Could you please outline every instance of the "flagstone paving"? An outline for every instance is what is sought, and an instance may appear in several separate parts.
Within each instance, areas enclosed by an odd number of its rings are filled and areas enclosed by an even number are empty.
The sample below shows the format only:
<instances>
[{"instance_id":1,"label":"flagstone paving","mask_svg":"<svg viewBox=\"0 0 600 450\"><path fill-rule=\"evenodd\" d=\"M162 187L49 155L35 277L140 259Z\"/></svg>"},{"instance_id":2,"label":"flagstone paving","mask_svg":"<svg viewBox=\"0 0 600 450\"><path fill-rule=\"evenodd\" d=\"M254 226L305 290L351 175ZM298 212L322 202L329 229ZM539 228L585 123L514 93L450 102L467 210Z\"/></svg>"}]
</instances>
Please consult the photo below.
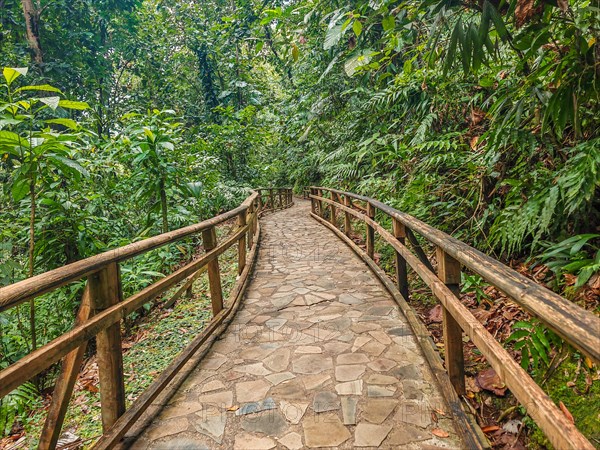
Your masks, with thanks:
<instances>
[{"instance_id":1,"label":"flagstone paving","mask_svg":"<svg viewBox=\"0 0 600 450\"><path fill-rule=\"evenodd\" d=\"M461 448L448 409L406 321L389 295L363 262L328 230L310 218L308 202L298 201L294 207L262 218L263 235L256 268L241 307L231 325L182 384L177 392L139 437L132 448L169 449L239 449L364 448L418 449ZM444 435L439 428L450 435L445 439L432 434Z\"/></svg>"}]
</instances>

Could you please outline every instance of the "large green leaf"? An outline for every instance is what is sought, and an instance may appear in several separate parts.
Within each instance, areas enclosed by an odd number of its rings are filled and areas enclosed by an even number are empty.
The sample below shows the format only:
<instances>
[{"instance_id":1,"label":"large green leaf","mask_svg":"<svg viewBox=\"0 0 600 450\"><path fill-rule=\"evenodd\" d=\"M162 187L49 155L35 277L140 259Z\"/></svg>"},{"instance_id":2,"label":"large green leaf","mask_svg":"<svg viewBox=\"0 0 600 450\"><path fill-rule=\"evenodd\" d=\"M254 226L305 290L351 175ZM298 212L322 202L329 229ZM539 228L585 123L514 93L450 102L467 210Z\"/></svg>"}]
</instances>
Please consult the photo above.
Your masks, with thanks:
<instances>
[{"instance_id":1,"label":"large green leaf","mask_svg":"<svg viewBox=\"0 0 600 450\"><path fill-rule=\"evenodd\" d=\"M61 156L57 155L53 155L49 158L63 168L67 167L86 177L90 176L89 175L88 171L84 168L77 162L71 159Z\"/></svg>"},{"instance_id":2,"label":"large green leaf","mask_svg":"<svg viewBox=\"0 0 600 450\"><path fill-rule=\"evenodd\" d=\"M324 50L328 50L337 45L343 35L342 24L338 24L329 28L326 34L324 44L323 46Z\"/></svg>"},{"instance_id":3,"label":"large green leaf","mask_svg":"<svg viewBox=\"0 0 600 450\"><path fill-rule=\"evenodd\" d=\"M49 97L39 98L40 101L45 104L49 107L54 110L59 106L60 98L61 97L54 96L53 97Z\"/></svg>"},{"instance_id":4,"label":"large green leaf","mask_svg":"<svg viewBox=\"0 0 600 450\"><path fill-rule=\"evenodd\" d=\"M0 133L0 148L2 151L11 149L15 147L23 147L28 148L29 144L27 140L23 138L16 133L6 130L2 130Z\"/></svg>"},{"instance_id":5,"label":"large green leaf","mask_svg":"<svg viewBox=\"0 0 600 450\"><path fill-rule=\"evenodd\" d=\"M21 75L26 75L28 71L28 68L15 68L5 67L3 70L3 75L6 81L6 82L9 86L11 85L13 81Z\"/></svg>"},{"instance_id":6,"label":"large green leaf","mask_svg":"<svg viewBox=\"0 0 600 450\"><path fill-rule=\"evenodd\" d=\"M45 123L50 124L55 124L64 126L70 129L75 130L79 127L78 123L74 120L66 118L59 118L57 119L51 119L45 120Z\"/></svg>"},{"instance_id":7,"label":"large green leaf","mask_svg":"<svg viewBox=\"0 0 600 450\"><path fill-rule=\"evenodd\" d=\"M352 57L347 60L344 65L344 68L348 76L353 76L357 69L361 67L370 63L373 52L367 49Z\"/></svg>"},{"instance_id":8,"label":"large green leaf","mask_svg":"<svg viewBox=\"0 0 600 450\"><path fill-rule=\"evenodd\" d=\"M32 85L24 86L19 88L14 92L29 91L42 91L51 92L62 93L59 89L50 85L46 84L44 85Z\"/></svg>"},{"instance_id":9,"label":"large green leaf","mask_svg":"<svg viewBox=\"0 0 600 450\"><path fill-rule=\"evenodd\" d=\"M77 101L65 100L60 100L59 102L59 106L66 109L80 110L84 110L89 109L89 104L86 102Z\"/></svg>"},{"instance_id":10,"label":"large green leaf","mask_svg":"<svg viewBox=\"0 0 600 450\"><path fill-rule=\"evenodd\" d=\"M24 177L22 178L18 178L13 184L11 191L14 200L17 202L21 200L28 194L29 190L29 180Z\"/></svg>"}]
</instances>

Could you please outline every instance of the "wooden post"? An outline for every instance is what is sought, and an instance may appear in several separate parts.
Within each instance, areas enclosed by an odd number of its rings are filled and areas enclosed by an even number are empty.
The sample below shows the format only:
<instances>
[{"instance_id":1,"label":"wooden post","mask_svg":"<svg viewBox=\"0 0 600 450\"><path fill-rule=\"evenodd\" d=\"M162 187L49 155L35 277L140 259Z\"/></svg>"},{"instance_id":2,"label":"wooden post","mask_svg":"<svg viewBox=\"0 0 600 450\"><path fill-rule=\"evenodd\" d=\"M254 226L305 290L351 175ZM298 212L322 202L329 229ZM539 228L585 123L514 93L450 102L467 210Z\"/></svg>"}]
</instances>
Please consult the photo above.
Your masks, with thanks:
<instances>
[{"instance_id":1,"label":"wooden post","mask_svg":"<svg viewBox=\"0 0 600 450\"><path fill-rule=\"evenodd\" d=\"M100 389L102 422L104 431L109 429L125 411L125 397L120 326L120 321L99 332L96 337ZM111 263L99 272L90 276L88 280L92 308L96 314L118 303L121 299L120 275L117 263Z\"/></svg>"},{"instance_id":2,"label":"wooden post","mask_svg":"<svg viewBox=\"0 0 600 450\"><path fill-rule=\"evenodd\" d=\"M264 206L262 196L262 190L260 189L258 189L258 203L259 203L258 207L259 211L263 209Z\"/></svg>"},{"instance_id":3,"label":"wooden post","mask_svg":"<svg viewBox=\"0 0 600 450\"><path fill-rule=\"evenodd\" d=\"M375 240L374 229L371 225L367 224L366 233L366 247L367 255L372 259L374 258L374 254ZM369 218L374 219L375 217L375 209L373 205L369 202L367 202L367 209L366 213Z\"/></svg>"},{"instance_id":4,"label":"wooden post","mask_svg":"<svg viewBox=\"0 0 600 450\"><path fill-rule=\"evenodd\" d=\"M350 237L351 231L351 217L350 213L346 212L345 211L344 224L344 231L346 235L346 236ZM350 209L352 206L352 202L351 198L346 195L344 199L345 206L349 207Z\"/></svg>"},{"instance_id":5,"label":"wooden post","mask_svg":"<svg viewBox=\"0 0 600 450\"><path fill-rule=\"evenodd\" d=\"M311 211L313 214L317 214L316 207L316 201L313 199L309 197L310 198L311 206ZM312 188L310 190L310 194L312 195L316 195L316 190Z\"/></svg>"},{"instance_id":6,"label":"wooden post","mask_svg":"<svg viewBox=\"0 0 600 450\"><path fill-rule=\"evenodd\" d=\"M38 450L45 450L54 449L59 439L73 389L79 374L87 346L86 342L65 356L62 362L61 370L56 383L47 415L38 446ZM75 326L83 324L90 317L91 311L89 289L89 285L86 285L79 310L75 322Z\"/></svg>"},{"instance_id":7,"label":"wooden post","mask_svg":"<svg viewBox=\"0 0 600 450\"><path fill-rule=\"evenodd\" d=\"M249 216L250 220L249 221L247 220L249 226L247 234L247 249L251 249L253 245L254 227L254 219L253 214L255 210L255 207L254 202L249 205L247 219Z\"/></svg>"},{"instance_id":8,"label":"wooden post","mask_svg":"<svg viewBox=\"0 0 600 450\"><path fill-rule=\"evenodd\" d=\"M463 343L462 338L462 330L457 322L445 308L443 308L443 330L445 353L445 362L449 377L452 384L458 395L463 395L465 391ZM438 265L438 276L456 296L460 298L460 291L461 267L460 263L438 247L436 250Z\"/></svg>"},{"instance_id":9,"label":"wooden post","mask_svg":"<svg viewBox=\"0 0 600 450\"><path fill-rule=\"evenodd\" d=\"M319 209L319 213L318 213L321 218L324 218L323 202L320 200L318 201ZM324 196L323 195L323 190L319 189L317 189L317 195L320 197Z\"/></svg>"},{"instance_id":10,"label":"wooden post","mask_svg":"<svg viewBox=\"0 0 600 450\"><path fill-rule=\"evenodd\" d=\"M409 294L407 274L407 264L405 259L395 250L395 264L397 285L398 289L405 300L408 300ZM405 225L395 218L393 218L393 233L395 237L401 244L405 245L406 231Z\"/></svg>"},{"instance_id":11,"label":"wooden post","mask_svg":"<svg viewBox=\"0 0 600 450\"><path fill-rule=\"evenodd\" d=\"M332 202L330 205L330 222L333 226L337 228L337 224L336 209L335 205ZM332 192L331 195L331 200L336 201L337 194L336 194Z\"/></svg>"},{"instance_id":12,"label":"wooden post","mask_svg":"<svg viewBox=\"0 0 600 450\"><path fill-rule=\"evenodd\" d=\"M283 208L283 206L282 189L278 189L279 206L279 208Z\"/></svg>"},{"instance_id":13,"label":"wooden post","mask_svg":"<svg viewBox=\"0 0 600 450\"><path fill-rule=\"evenodd\" d=\"M211 300L213 315L217 315L223 308L223 299L218 258L216 258L207 263L208 271L209 284L211 295ZM203 231L202 234L204 248L207 253L214 249L217 245L217 240L215 227L211 226L210 228Z\"/></svg>"},{"instance_id":14,"label":"wooden post","mask_svg":"<svg viewBox=\"0 0 600 450\"><path fill-rule=\"evenodd\" d=\"M270 190L269 188L269 190L270 208L273 209L275 208L274 199L274 195L272 187Z\"/></svg>"},{"instance_id":15,"label":"wooden post","mask_svg":"<svg viewBox=\"0 0 600 450\"><path fill-rule=\"evenodd\" d=\"M238 244L238 274L240 275L244 269L246 262L246 249L247 251L246 242L246 233L243 233L240 237ZM246 225L246 218L247 210L243 210L238 216L238 226L241 228Z\"/></svg>"}]
</instances>

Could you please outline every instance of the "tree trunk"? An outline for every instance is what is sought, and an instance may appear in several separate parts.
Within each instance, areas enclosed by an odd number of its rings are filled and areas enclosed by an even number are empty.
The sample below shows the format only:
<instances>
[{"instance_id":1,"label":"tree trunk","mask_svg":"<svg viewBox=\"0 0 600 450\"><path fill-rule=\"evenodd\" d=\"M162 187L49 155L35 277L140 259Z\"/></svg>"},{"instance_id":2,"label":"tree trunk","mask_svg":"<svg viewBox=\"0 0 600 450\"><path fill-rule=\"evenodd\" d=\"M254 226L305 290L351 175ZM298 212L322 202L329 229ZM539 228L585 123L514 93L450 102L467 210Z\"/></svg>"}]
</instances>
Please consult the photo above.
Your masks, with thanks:
<instances>
[{"instance_id":1,"label":"tree trunk","mask_svg":"<svg viewBox=\"0 0 600 450\"><path fill-rule=\"evenodd\" d=\"M42 64L43 60L39 34L39 8L35 7L32 0L21 0L25 20L27 41L33 53L34 60L38 65Z\"/></svg>"},{"instance_id":2,"label":"tree trunk","mask_svg":"<svg viewBox=\"0 0 600 450\"><path fill-rule=\"evenodd\" d=\"M29 266L28 276L32 277L34 273L34 261L35 239L36 200L35 180L32 176L30 183L30 197L31 201L30 210L30 227L29 231L30 237L28 258ZM30 310L30 327L32 342L32 351L37 348L37 339L35 325L35 299L31 298L29 302Z\"/></svg>"}]
</instances>

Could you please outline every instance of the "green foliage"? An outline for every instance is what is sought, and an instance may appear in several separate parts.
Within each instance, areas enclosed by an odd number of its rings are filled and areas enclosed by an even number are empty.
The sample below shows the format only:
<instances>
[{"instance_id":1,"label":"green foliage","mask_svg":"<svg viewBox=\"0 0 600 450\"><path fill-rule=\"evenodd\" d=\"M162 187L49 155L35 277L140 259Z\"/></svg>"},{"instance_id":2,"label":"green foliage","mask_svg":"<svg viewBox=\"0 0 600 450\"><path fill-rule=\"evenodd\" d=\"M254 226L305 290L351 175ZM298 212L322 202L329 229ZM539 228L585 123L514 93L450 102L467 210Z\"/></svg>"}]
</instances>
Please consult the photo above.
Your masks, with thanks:
<instances>
[{"instance_id":1,"label":"green foliage","mask_svg":"<svg viewBox=\"0 0 600 450\"><path fill-rule=\"evenodd\" d=\"M478 304L481 304L482 300L490 298L485 292L484 289L487 285L484 281L483 278L476 274L468 275L461 271L461 292L466 293L471 293L475 295L476 300Z\"/></svg>"},{"instance_id":2,"label":"green foliage","mask_svg":"<svg viewBox=\"0 0 600 450\"><path fill-rule=\"evenodd\" d=\"M0 400L0 432L4 435L9 434L14 422L15 418L25 413L28 409L38 398L38 391L32 383L26 382Z\"/></svg>"},{"instance_id":3,"label":"green foliage","mask_svg":"<svg viewBox=\"0 0 600 450\"><path fill-rule=\"evenodd\" d=\"M599 238L600 234L584 234L573 236L555 244L547 243L545 250L539 257L540 261L546 265L556 275L557 280L561 281L565 273L573 274L577 276L574 288L582 287L591 277L595 273L600 272L600 250L597 245L593 245L593 241Z\"/></svg>"},{"instance_id":4,"label":"green foliage","mask_svg":"<svg viewBox=\"0 0 600 450\"><path fill-rule=\"evenodd\" d=\"M562 342L556 334L549 330L536 320L528 321L518 321L513 324L513 332L505 342L505 344L512 343L513 349L521 351L521 365L526 371L531 367L534 373L539 375L541 370L550 366L550 353L561 346Z\"/></svg>"}]
</instances>

